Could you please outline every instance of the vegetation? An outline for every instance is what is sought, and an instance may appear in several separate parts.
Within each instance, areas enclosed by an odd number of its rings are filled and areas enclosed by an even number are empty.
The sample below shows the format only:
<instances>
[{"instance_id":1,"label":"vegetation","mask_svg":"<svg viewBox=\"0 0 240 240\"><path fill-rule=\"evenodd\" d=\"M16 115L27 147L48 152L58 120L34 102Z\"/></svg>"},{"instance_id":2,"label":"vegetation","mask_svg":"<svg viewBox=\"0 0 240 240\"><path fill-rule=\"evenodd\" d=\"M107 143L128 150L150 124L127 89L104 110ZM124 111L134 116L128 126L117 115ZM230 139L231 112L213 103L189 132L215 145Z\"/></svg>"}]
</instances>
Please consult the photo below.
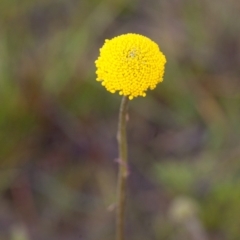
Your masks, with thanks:
<instances>
[{"instance_id":1,"label":"vegetation","mask_svg":"<svg viewBox=\"0 0 240 240\"><path fill-rule=\"evenodd\" d=\"M58 239L113 240L115 230L115 212L114 208L117 178L117 143L116 134L118 113L121 96L109 94L97 83L94 62L105 39L129 32L134 32L147 36L159 44L167 59L164 81L144 98L133 99L129 107L128 139L129 147L129 171L127 201L127 222L126 231L127 239L135 240L156 239L183 239L238 240L240 236L240 149L239 109L240 99L239 65L240 61L239 0L181 1L113 1L33 0L13 1L2 0L0 10L0 189L0 240Z\"/></svg>"}]
</instances>

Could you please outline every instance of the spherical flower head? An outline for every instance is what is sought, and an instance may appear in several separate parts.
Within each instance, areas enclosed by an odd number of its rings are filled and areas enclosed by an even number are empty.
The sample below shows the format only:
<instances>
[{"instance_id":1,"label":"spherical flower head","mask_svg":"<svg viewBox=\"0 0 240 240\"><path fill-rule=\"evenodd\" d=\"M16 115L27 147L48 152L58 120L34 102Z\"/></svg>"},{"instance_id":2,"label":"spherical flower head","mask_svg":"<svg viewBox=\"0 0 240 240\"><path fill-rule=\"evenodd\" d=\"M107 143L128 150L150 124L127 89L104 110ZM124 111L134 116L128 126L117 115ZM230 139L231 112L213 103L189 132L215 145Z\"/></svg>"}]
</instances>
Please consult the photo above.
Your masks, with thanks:
<instances>
[{"instance_id":1,"label":"spherical flower head","mask_svg":"<svg viewBox=\"0 0 240 240\"><path fill-rule=\"evenodd\" d=\"M95 61L97 69L96 73L97 75L97 81L101 81L103 86L111 93L118 91L120 95L128 96L130 100L136 97L141 96L146 97L146 90L155 88L158 83L163 81L164 70L166 61L164 54L160 50L157 44L150 39L144 36L137 34L129 33L118 36L110 40L106 40L100 51L100 55L96 61Z\"/></svg>"}]
</instances>

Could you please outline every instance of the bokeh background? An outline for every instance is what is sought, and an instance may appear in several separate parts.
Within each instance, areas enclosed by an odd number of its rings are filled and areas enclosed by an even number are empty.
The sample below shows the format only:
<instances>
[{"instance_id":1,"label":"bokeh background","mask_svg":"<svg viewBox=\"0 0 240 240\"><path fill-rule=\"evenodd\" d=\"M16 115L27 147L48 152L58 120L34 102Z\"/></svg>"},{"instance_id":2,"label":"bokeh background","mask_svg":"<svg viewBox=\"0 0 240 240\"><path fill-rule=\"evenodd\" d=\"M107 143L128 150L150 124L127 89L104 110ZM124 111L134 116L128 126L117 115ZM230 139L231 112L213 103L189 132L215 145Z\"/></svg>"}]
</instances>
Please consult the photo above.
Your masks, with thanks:
<instances>
[{"instance_id":1,"label":"bokeh background","mask_svg":"<svg viewBox=\"0 0 240 240\"><path fill-rule=\"evenodd\" d=\"M130 102L128 130L129 152L129 168L126 235L131 240L159 239L172 240L240 240L240 234L240 48L240 2L236 0L149 0L117 1L102 0L1 0L0 7L0 240L77 240L114 239L115 225L115 213L114 208L117 173L117 152L116 131L120 96L108 93L96 80L94 62L105 39L121 34L131 32L143 34L157 42L167 58L166 72L163 82L145 98L138 98Z\"/></svg>"}]
</instances>

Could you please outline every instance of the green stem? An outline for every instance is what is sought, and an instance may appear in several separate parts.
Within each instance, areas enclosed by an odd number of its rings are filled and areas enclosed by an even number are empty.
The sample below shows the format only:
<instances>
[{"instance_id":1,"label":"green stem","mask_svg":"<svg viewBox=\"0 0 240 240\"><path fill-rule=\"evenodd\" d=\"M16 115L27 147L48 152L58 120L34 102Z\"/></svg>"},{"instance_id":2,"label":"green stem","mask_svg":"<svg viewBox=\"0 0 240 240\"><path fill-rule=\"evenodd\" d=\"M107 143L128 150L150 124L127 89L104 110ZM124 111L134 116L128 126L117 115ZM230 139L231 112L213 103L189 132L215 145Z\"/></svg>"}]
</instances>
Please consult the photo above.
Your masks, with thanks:
<instances>
[{"instance_id":1,"label":"green stem","mask_svg":"<svg viewBox=\"0 0 240 240\"><path fill-rule=\"evenodd\" d=\"M124 231L125 213L126 191L126 182L128 174L127 152L127 148L126 127L127 109L128 103L128 98L124 96L121 103L119 114L118 131L117 136L119 152L119 160L118 158L119 166L118 180L117 193L117 202L116 235L116 240L124 240Z\"/></svg>"}]
</instances>

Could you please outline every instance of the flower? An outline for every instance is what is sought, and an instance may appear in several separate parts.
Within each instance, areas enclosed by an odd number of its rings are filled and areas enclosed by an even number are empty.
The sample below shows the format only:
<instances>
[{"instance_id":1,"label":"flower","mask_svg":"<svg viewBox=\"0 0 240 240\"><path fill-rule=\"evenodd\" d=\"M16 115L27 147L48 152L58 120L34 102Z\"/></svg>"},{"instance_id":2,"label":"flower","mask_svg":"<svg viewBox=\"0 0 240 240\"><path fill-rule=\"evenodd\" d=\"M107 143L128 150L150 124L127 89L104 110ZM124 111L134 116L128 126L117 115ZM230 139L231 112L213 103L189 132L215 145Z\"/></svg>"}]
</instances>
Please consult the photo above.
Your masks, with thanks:
<instances>
[{"instance_id":1,"label":"flower","mask_svg":"<svg viewBox=\"0 0 240 240\"><path fill-rule=\"evenodd\" d=\"M164 70L166 59L164 55L160 50L157 44L147 37L138 34L128 33L115 37L110 40L107 39L100 50L100 55L95 62L97 69L96 73L97 75L97 81L101 81L103 86L111 93L118 91L120 95L128 96L130 100L137 96L141 96L145 97L146 95L145 91L149 89L154 89L158 83L163 81Z\"/></svg>"}]
</instances>

